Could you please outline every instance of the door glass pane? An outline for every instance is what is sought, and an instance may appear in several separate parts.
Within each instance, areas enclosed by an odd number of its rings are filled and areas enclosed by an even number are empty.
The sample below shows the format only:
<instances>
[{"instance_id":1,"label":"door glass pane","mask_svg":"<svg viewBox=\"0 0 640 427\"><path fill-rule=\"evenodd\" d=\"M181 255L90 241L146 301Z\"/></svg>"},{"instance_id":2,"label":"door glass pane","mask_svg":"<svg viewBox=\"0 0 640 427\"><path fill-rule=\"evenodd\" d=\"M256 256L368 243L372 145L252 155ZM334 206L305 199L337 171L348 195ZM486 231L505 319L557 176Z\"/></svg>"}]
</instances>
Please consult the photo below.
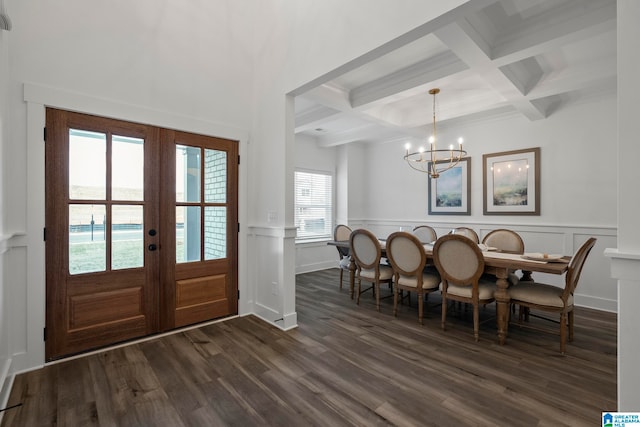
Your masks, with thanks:
<instances>
[{"instance_id":1,"label":"door glass pane","mask_svg":"<svg viewBox=\"0 0 640 427\"><path fill-rule=\"evenodd\" d=\"M142 201L144 194L143 190L144 178L144 140L139 138L134 138L118 136L113 136L112 141L112 200L119 200Z\"/></svg>"},{"instance_id":2,"label":"door glass pane","mask_svg":"<svg viewBox=\"0 0 640 427\"><path fill-rule=\"evenodd\" d=\"M176 209L176 263L196 261L201 261L200 247L201 239L201 210L199 206L178 206Z\"/></svg>"},{"instance_id":3,"label":"door glass pane","mask_svg":"<svg viewBox=\"0 0 640 427\"><path fill-rule=\"evenodd\" d=\"M180 145L176 145L176 202L197 202L201 201L200 194L201 168L200 163L200 148Z\"/></svg>"},{"instance_id":4,"label":"door glass pane","mask_svg":"<svg viewBox=\"0 0 640 427\"><path fill-rule=\"evenodd\" d=\"M226 203L227 167L227 153L224 151L205 149L204 152L205 159L204 163L205 175L205 180L204 184L205 188L205 202L212 203Z\"/></svg>"},{"instance_id":5,"label":"door glass pane","mask_svg":"<svg viewBox=\"0 0 640 427\"><path fill-rule=\"evenodd\" d=\"M105 205L91 205L69 204L69 274L77 274L101 271L106 271L105 218L106 220L106 210Z\"/></svg>"},{"instance_id":6,"label":"door glass pane","mask_svg":"<svg viewBox=\"0 0 640 427\"><path fill-rule=\"evenodd\" d=\"M111 238L112 242L112 270L141 267L144 265L143 207L138 205L118 205L112 207L112 234Z\"/></svg>"},{"instance_id":7,"label":"door glass pane","mask_svg":"<svg viewBox=\"0 0 640 427\"><path fill-rule=\"evenodd\" d=\"M218 259L226 257L226 224L227 216L226 207L205 207L204 242L204 256L205 260Z\"/></svg>"},{"instance_id":8,"label":"door glass pane","mask_svg":"<svg viewBox=\"0 0 640 427\"><path fill-rule=\"evenodd\" d=\"M102 133L71 129L69 131L69 194L71 199L88 200L104 200L106 196L106 135Z\"/></svg>"}]
</instances>

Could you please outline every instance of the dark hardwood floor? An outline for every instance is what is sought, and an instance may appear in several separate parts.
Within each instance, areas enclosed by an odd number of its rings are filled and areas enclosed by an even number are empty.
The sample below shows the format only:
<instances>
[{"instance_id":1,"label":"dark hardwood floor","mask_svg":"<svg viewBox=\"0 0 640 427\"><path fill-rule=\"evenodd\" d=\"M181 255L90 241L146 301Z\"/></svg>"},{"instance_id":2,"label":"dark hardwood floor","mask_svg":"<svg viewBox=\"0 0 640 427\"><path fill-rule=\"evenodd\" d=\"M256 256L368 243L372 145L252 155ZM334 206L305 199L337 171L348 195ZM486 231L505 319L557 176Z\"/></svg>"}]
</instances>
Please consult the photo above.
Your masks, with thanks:
<instances>
[{"instance_id":1,"label":"dark hardwood floor","mask_svg":"<svg viewBox=\"0 0 640 427\"><path fill-rule=\"evenodd\" d=\"M417 323L417 301L402 306L396 319L392 314L392 298L384 299L378 314L370 292L363 295L360 307L349 299L348 289L338 290L338 269L297 275L297 298L298 328L286 333L252 316L233 319L59 363L16 376L8 406L21 405L5 411L2 426L255 426L336 426L347 425L374 426L530 426L547 425L592 426L601 424L601 411L616 411L616 315L578 308L576 314L575 340L567 345L567 356L559 355L559 337L511 325L506 346L497 345L493 303L483 310L479 342L474 342L471 311L450 312L446 332L440 329L439 296L431 295L423 327ZM530 322L543 325L543 321L533 318ZM390 295L385 288L380 295Z\"/></svg>"}]
</instances>

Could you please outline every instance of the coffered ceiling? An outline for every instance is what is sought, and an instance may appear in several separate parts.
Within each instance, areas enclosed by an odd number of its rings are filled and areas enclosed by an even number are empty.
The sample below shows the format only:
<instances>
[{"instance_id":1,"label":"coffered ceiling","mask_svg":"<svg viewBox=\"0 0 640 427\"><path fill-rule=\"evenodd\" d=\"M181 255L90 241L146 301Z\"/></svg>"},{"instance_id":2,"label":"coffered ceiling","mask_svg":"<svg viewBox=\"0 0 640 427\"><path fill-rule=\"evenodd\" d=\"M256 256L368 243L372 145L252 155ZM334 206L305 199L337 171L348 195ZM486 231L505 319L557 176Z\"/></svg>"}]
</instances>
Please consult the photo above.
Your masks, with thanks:
<instances>
[{"instance_id":1,"label":"coffered ceiling","mask_svg":"<svg viewBox=\"0 0 640 427\"><path fill-rule=\"evenodd\" d=\"M471 7L461 7L367 54L307 85L296 94L296 133L313 136L321 146L333 146L357 141L371 143L398 140L424 139L431 131L433 98L427 93L432 87L440 88L436 111L439 130L464 122L487 119L498 116L518 115L532 121L545 119L566 106L605 93L615 93L616 87L616 0L474 0Z\"/></svg>"}]
</instances>

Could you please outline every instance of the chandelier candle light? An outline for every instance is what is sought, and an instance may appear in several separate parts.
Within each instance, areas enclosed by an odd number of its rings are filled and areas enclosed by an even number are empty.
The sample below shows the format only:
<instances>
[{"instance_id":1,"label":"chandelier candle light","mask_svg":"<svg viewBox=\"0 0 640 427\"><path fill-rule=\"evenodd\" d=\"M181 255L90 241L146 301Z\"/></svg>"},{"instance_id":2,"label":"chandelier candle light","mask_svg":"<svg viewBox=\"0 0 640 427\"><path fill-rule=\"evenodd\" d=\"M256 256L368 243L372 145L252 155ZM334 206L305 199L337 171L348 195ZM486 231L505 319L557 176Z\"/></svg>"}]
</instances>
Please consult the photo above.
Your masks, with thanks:
<instances>
[{"instance_id":1,"label":"chandelier candle light","mask_svg":"<svg viewBox=\"0 0 640 427\"><path fill-rule=\"evenodd\" d=\"M429 94L433 95L433 133L429 140L430 145L429 150L425 150L424 147L420 147L417 152L409 152L411 146L408 142L405 146L406 152L404 158L410 167L421 172L428 173L432 179L438 178L440 174L456 166L467 153L462 148L463 138L458 138L458 148L454 149L454 145L449 145L449 149L437 149L436 114L436 96L441 90L437 88L429 90Z\"/></svg>"}]
</instances>

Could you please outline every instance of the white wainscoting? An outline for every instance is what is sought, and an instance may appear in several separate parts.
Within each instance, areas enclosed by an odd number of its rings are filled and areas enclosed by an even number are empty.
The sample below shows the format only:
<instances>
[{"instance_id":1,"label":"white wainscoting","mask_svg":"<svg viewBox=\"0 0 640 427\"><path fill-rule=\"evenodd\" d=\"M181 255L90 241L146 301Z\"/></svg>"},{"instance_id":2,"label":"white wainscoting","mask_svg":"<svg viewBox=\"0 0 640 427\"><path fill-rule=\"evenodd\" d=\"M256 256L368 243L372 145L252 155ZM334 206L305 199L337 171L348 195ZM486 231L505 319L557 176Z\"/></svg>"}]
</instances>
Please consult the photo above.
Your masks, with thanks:
<instances>
[{"instance_id":1,"label":"white wainscoting","mask_svg":"<svg viewBox=\"0 0 640 427\"><path fill-rule=\"evenodd\" d=\"M250 226L248 231L249 265L255 266L251 270L249 288L253 289L253 294L247 296L252 302L254 314L266 321L284 330L297 327L297 315L295 311L295 284L285 283L293 274L285 274L289 270L293 273L295 266L293 258L295 249L294 244L296 228L288 228L256 226Z\"/></svg>"},{"instance_id":2,"label":"white wainscoting","mask_svg":"<svg viewBox=\"0 0 640 427\"><path fill-rule=\"evenodd\" d=\"M9 288L10 278L5 267L11 264L9 254L13 236L9 235L2 235L0 239L0 329L0 408L6 408L13 381L15 375L11 371L12 361L9 343L9 315L7 311L11 305ZM4 411L0 415L1 422Z\"/></svg>"},{"instance_id":3,"label":"white wainscoting","mask_svg":"<svg viewBox=\"0 0 640 427\"><path fill-rule=\"evenodd\" d=\"M367 228L382 238L401 228L409 231L418 225L431 225L439 236L448 233L453 227L464 226L474 229L481 239L491 230L499 228L509 228L519 233L523 237L526 252L542 252L571 255L590 237L595 237L597 241L587 260L575 296L575 305L617 313L617 282L610 275L610 260L603 255L606 248L617 247L617 229L613 227L594 227L574 225L539 225L511 223L507 225L499 222L467 223L460 221L419 221L367 220L359 219L348 223L353 228ZM331 268L337 268L338 254L335 248L319 242L315 244L296 244L296 274ZM538 273L533 278L541 282L562 286L565 277Z\"/></svg>"}]
</instances>

